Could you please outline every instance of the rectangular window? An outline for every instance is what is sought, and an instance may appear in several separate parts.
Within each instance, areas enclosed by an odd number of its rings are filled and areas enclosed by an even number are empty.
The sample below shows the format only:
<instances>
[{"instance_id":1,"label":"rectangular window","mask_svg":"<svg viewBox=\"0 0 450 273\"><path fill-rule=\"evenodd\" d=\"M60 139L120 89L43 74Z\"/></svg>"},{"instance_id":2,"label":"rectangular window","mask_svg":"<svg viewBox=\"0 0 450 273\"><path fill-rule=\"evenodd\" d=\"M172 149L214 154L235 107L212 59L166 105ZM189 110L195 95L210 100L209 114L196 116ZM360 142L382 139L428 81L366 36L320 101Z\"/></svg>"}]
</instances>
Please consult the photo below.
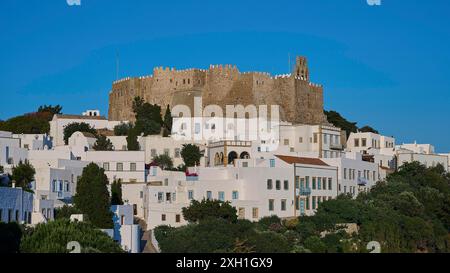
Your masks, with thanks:
<instances>
[{"instance_id":1,"label":"rectangular window","mask_svg":"<svg viewBox=\"0 0 450 273\"><path fill-rule=\"evenodd\" d=\"M247 168L248 166L248 162L242 162L242 167Z\"/></svg>"},{"instance_id":2,"label":"rectangular window","mask_svg":"<svg viewBox=\"0 0 450 273\"><path fill-rule=\"evenodd\" d=\"M321 187L322 183L322 179L323 178L319 177L317 179L317 189L320 190L322 189L322 185Z\"/></svg>"},{"instance_id":3,"label":"rectangular window","mask_svg":"<svg viewBox=\"0 0 450 273\"><path fill-rule=\"evenodd\" d=\"M306 206L306 210L310 210L310 200L309 196L307 197L306 198L306 202L305 200Z\"/></svg>"},{"instance_id":4,"label":"rectangular window","mask_svg":"<svg viewBox=\"0 0 450 273\"><path fill-rule=\"evenodd\" d=\"M344 170L343 173L344 179L347 179L347 168L342 169Z\"/></svg>"},{"instance_id":5,"label":"rectangular window","mask_svg":"<svg viewBox=\"0 0 450 273\"><path fill-rule=\"evenodd\" d=\"M295 189L298 189L300 186L300 182L301 184L300 180L301 180L298 175L297 177L296 175L295 180L295 186L294 184Z\"/></svg>"},{"instance_id":6,"label":"rectangular window","mask_svg":"<svg viewBox=\"0 0 450 273\"><path fill-rule=\"evenodd\" d=\"M268 179L267 182L267 189L269 190L273 189L273 183L272 179Z\"/></svg>"},{"instance_id":7,"label":"rectangular window","mask_svg":"<svg viewBox=\"0 0 450 273\"><path fill-rule=\"evenodd\" d=\"M269 199L269 211L274 211L274 199Z\"/></svg>"},{"instance_id":8,"label":"rectangular window","mask_svg":"<svg viewBox=\"0 0 450 273\"><path fill-rule=\"evenodd\" d=\"M233 191L232 194L232 199L234 200L238 200L239 198L239 196L238 191Z\"/></svg>"},{"instance_id":9,"label":"rectangular window","mask_svg":"<svg viewBox=\"0 0 450 273\"><path fill-rule=\"evenodd\" d=\"M367 145L367 139L366 138L362 138L361 142L361 146L364 147L368 146Z\"/></svg>"},{"instance_id":10,"label":"rectangular window","mask_svg":"<svg viewBox=\"0 0 450 273\"><path fill-rule=\"evenodd\" d=\"M176 215L175 219L176 223L180 223L181 218L180 215L181 214L176 214Z\"/></svg>"},{"instance_id":11,"label":"rectangular window","mask_svg":"<svg viewBox=\"0 0 450 273\"><path fill-rule=\"evenodd\" d=\"M110 169L110 164L108 162L104 162L103 164L103 168L105 171L109 171Z\"/></svg>"},{"instance_id":12,"label":"rectangular window","mask_svg":"<svg viewBox=\"0 0 450 273\"><path fill-rule=\"evenodd\" d=\"M324 144L328 144L328 135L326 134L324 134L323 137Z\"/></svg>"},{"instance_id":13,"label":"rectangular window","mask_svg":"<svg viewBox=\"0 0 450 273\"><path fill-rule=\"evenodd\" d=\"M137 167L136 168L136 163L130 163L130 171L136 171Z\"/></svg>"},{"instance_id":14,"label":"rectangular window","mask_svg":"<svg viewBox=\"0 0 450 273\"><path fill-rule=\"evenodd\" d=\"M155 149L151 149L151 156L152 158L157 156L157 150Z\"/></svg>"},{"instance_id":15,"label":"rectangular window","mask_svg":"<svg viewBox=\"0 0 450 273\"><path fill-rule=\"evenodd\" d=\"M328 178L328 190L332 190L332 178Z\"/></svg>"},{"instance_id":16,"label":"rectangular window","mask_svg":"<svg viewBox=\"0 0 450 273\"><path fill-rule=\"evenodd\" d=\"M326 190L327 188L327 180L325 177L321 180L323 181L323 189Z\"/></svg>"},{"instance_id":17,"label":"rectangular window","mask_svg":"<svg viewBox=\"0 0 450 273\"><path fill-rule=\"evenodd\" d=\"M225 201L225 193L223 191L219 191L218 196L219 200L221 201Z\"/></svg>"},{"instance_id":18,"label":"rectangular window","mask_svg":"<svg viewBox=\"0 0 450 273\"><path fill-rule=\"evenodd\" d=\"M170 152L170 150L166 148L165 150L164 148L164 154L167 156L169 156Z\"/></svg>"},{"instance_id":19,"label":"rectangular window","mask_svg":"<svg viewBox=\"0 0 450 273\"><path fill-rule=\"evenodd\" d=\"M299 143L303 143L303 138L301 137L299 137Z\"/></svg>"},{"instance_id":20,"label":"rectangular window","mask_svg":"<svg viewBox=\"0 0 450 273\"><path fill-rule=\"evenodd\" d=\"M316 188L316 177L313 177L312 180L312 189L315 190Z\"/></svg>"},{"instance_id":21,"label":"rectangular window","mask_svg":"<svg viewBox=\"0 0 450 273\"><path fill-rule=\"evenodd\" d=\"M310 177L308 176L306 176L305 179L305 187L308 188L310 187L310 180L309 182Z\"/></svg>"},{"instance_id":22,"label":"rectangular window","mask_svg":"<svg viewBox=\"0 0 450 273\"><path fill-rule=\"evenodd\" d=\"M188 193L188 198L189 200L193 200L194 198L194 194L193 190L189 190Z\"/></svg>"},{"instance_id":23,"label":"rectangular window","mask_svg":"<svg viewBox=\"0 0 450 273\"><path fill-rule=\"evenodd\" d=\"M284 144L285 146L289 146L289 139L284 139Z\"/></svg>"},{"instance_id":24,"label":"rectangular window","mask_svg":"<svg viewBox=\"0 0 450 273\"><path fill-rule=\"evenodd\" d=\"M252 211L252 217L255 219L259 218L258 217L258 208L253 208Z\"/></svg>"},{"instance_id":25,"label":"rectangular window","mask_svg":"<svg viewBox=\"0 0 450 273\"><path fill-rule=\"evenodd\" d=\"M355 147L359 147L359 139L354 139L354 145Z\"/></svg>"},{"instance_id":26,"label":"rectangular window","mask_svg":"<svg viewBox=\"0 0 450 273\"><path fill-rule=\"evenodd\" d=\"M284 180L284 190L288 190L289 188L289 181L288 180Z\"/></svg>"},{"instance_id":27,"label":"rectangular window","mask_svg":"<svg viewBox=\"0 0 450 273\"><path fill-rule=\"evenodd\" d=\"M282 199L281 202L281 211L286 211L286 199Z\"/></svg>"},{"instance_id":28,"label":"rectangular window","mask_svg":"<svg viewBox=\"0 0 450 273\"><path fill-rule=\"evenodd\" d=\"M276 180L276 190L280 190L281 188L281 181L280 180Z\"/></svg>"},{"instance_id":29,"label":"rectangular window","mask_svg":"<svg viewBox=\"0 0 450 273\"><path fill-rule=\"evenodd\" d=\"M123 163L117 163L116 166L116 170L119 171L123 171Z\"/></svg>"},{"instance_id":30,"label":"rectangular window","mask_svg":"<svg viewBox=\"0 0 450 273\"><path fill-rule=\"evenodd\" d=\"M314 142L315 143L317 143L318 139L318 134L316 133L313 134Z\"/></svg>"},{"instance_id":31,"label":"rectangular window","mask_svg":"<svg viewBox=\"0 0 450 273\"><path fill-rule=\"evenodd\" d=\"M312 208L313 210L316 209L316 196L313 196L312 199Z\"/></svg>"},{"instance_id":32,"label":"rectangular window","mask_svg":"<svg viewBox=\"0 0 450 273\"><path fill-rule=\"evenodd\" d=\"M270 159L269 163L270 161L270 167L273 168L275 167L275 159Z\"/></svg>"},{"instance_id":33,"label":"rectangular window","mask_svg":"<svg viewBox=\"0 0 450 273\"><path fill-rule=\"evenodd\" d=\"M373 171L373 181L376 181L377 177L376 179L376 171Z\"/></svg>"},{"instance_id":34,"label":"rectangular window","mask_svg":"<svg viewBox=\"0 0 450 273\"><path fill-rule=\"evenodd\" d=\"M158 202L162 202L163 200L163 192L158 192Z\"/></svg>"},{"instance_id":35,"label":"rectangular window","mask_svg":"<svg viewBox=\"0 0 450 273\"><path fill-rule=\"evenodd\" d=\"M207 199L208 200L212 200L212 192L211 191L207 191L206 195Z\"/></svg>"},{"instance_id":36,"label":"rectangular window","mask_svg":"<svg viewBox=\"0 0 450 273\"><path fill-rule=\"evenodd\" d=\"M161 221L166 221L166 214L161 214Z\"/></svg>"}]
</instances>

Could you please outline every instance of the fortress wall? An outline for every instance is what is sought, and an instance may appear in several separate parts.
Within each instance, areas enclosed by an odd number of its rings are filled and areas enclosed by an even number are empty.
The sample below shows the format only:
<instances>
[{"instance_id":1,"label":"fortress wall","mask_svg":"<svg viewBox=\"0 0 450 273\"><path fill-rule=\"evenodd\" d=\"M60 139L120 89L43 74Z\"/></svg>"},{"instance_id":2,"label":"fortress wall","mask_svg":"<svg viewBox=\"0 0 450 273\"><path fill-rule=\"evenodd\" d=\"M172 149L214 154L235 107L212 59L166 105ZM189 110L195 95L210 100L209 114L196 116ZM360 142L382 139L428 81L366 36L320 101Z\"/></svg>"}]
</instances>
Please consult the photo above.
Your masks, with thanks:
<instances>
[{"instance_id":1,"label":"fortress wall","mask_svg":"<svg viewBox=\"0 0 450 273\"><path fill-rule=\"evenodd\" d=\"M295 123L314 124L320 124L327 121L323 113L323 87L309 82L309 74L306 59L299 58L293 75L289 74L274 76L264 72L250 72L240 73L236 66L228 65L211 65L208 70L192 69L177 70L173 68L156 67L153 71L153 76L134 78L127 78L114 82L109 100L109 120L129 120L134 121L134 115L131 108L133 97L139 96L149 103L161 105L163 111L167 105L181 104L192 105L193 97L201 95L203 99L203 105L216 104L220 106L225 110L225 106L229 104L233 105L240 104L245 106L250 104L261 105L279 105L281 111L280 115L283 120Z\"/></svg>"}]
</instances>

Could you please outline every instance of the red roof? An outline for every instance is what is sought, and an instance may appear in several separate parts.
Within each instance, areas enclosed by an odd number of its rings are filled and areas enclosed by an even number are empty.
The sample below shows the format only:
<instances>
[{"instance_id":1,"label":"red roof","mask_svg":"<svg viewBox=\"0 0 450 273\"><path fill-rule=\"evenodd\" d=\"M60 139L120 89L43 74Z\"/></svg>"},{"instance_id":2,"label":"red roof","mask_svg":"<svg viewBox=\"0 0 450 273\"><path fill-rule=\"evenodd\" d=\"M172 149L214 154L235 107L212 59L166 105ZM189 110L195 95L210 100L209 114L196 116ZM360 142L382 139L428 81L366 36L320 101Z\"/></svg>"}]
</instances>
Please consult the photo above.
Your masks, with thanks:
<instances>
[{"instance_id":1,"label":"red roof","mask_svg":"<svg viewBox=\"0 0 450 273\"><path fill-rule=\"evenodd\" d=\"M330 166L318 158L314 158L298 157L290 156L276 155L278 158L289 164L296 164L294 163L300 164L313 165L326 166Z\"/></svg>"}]
</instances>

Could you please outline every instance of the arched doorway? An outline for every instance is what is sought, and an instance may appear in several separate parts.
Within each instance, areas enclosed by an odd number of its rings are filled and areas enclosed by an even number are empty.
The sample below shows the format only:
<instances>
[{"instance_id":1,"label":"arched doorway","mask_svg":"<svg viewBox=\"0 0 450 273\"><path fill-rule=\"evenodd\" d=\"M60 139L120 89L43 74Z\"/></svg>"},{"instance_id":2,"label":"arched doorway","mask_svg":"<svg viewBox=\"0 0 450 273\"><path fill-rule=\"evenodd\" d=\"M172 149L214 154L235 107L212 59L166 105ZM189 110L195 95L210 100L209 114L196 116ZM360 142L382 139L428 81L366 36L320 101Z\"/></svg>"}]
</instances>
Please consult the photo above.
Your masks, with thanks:
<instances>
[{"instance_id":1,"label":"arched doorway","mask_svg":"<svg viewBox=\"0 0 450 273\"><path fill-rule=\"evenodd\" d=\"M249 153L246 151L242 152L240 155L240 159L249 159L250 157Z\"/></svg>"},{"instance_id":2,"label":"arched doorway","mask_svg":"<svg viewBox=\"0 0 450 273\"><path fill-rule=\"evenodd\" d=\"M234 151L231 151L228 155L228 164L233 164L235 159L238 158L238 154Z\"/></svg>"},{"instance_id":3,"label":"arched doorway","mask_svg":"<svg viewBox=\"0 0 450 273\"><path fill-rule=\"evenodd\" d=\"M220 158L219 153L216 153L214 159L214 164L215 166L220 165Z\"/></svg>"}]
</instances>

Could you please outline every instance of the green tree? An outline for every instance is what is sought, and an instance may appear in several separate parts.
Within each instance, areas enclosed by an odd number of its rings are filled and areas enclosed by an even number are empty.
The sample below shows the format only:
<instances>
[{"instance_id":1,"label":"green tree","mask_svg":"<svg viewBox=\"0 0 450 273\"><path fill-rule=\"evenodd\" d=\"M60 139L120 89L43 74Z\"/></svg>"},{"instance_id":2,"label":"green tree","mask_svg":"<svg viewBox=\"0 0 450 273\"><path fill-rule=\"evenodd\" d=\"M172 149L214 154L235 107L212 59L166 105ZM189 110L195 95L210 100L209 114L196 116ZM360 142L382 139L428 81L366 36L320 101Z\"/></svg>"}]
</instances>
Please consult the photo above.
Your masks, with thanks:
<instances>
[{"instance_id":1,"label":"green tree","mask_svg":"<svg viewBox=\"0 0 450 273\"><path fill-rule=\"evenodd\" d=\"M367 126L364 126L360 128L359 127L359 131L364 132L369 132L377 134L379 134L379 132L371 127L366 125Z\"/></svg>"},{"instance_id":2,"label":"green tree","mask_svg":"<svg viewBox=\"0 0 450 273\"><path fill-rule=\"evenodd\" d=\"M112 228L113 224L112 219L112 213L110 210L110 196L107 188L108 180L103 169L99 168L97 164L91 163L83 169L82 175L78 181L76 194L74 197L74 204L82 213L87 215L92 224L99 228Z\"/></svg>"},{"instance_id":3,"label":"green tree","mask_svg":"<svg viewBox=\"0 0 450 273\"><path fill-rule=\"evenodd\" d=\"M91 133L96 136L97 135L97 131L92 127L88 124L83 122L79 123L75 122L76 123L71 123L65 126L64 129L64 141L66 145L68 144L68 140L72 135L74 133L78 131L80 132L84 132Z\"/></svg>"},{"instance_id":4,"label":"green tree","mask_svg":"<svg viewBox=\"0 0 450 273\"><path fill-rule=\"evenodd\" d=\"M314 253L325 253L326 251L326 246L324 242L317 236L311 236L306 239L304 243L305 248L309 250Z\"/></svg>"},{"instance_id":5,"label":"green tree","mask_svg":"<svg viewBox=\"0 0 450 273\"><path fill-rule=\"evenodd\" d=\"M160 134L162 127L164 123L161 114L161 107L155 104L150 104L146 102L140 97L135 97L133 101L132 108L136 118L135 127L137 134L145 134L143 136Z\"/></svg>"},{"instance_id":6,"label":"green tree","mask_svg":"<svg viewBox=\"0 0 450 273\"><path fill-rule=\"evenodd\" d=\"M138 136L136 131L133 127L133 129L129 130L128 135L126 138L127 142L127 149L130 151L137 151L140 149L138 140Z\"/></svg>"},{"instance_id":7,"label":"green tree","mask_svg":"<svg viewBox=\"0 0 450 273\"><path fill-rule=\"evenodd\" d=\"M0 124L0 131L7 131L11 132L15 134L41 134L48 133L50 129L49 122L48 122L50 114L48 113L30 113L32 114L27 114L20 116L14 117L5 121Z\"/></svg>"},{"instance_id":8,"label":"green tree","mask_svg":"<svg viewBox=\"0 0 450 273\"><path fill-rule=\"evenodd\" d=\"M154 157L152 160L154 162L164 170L169 170L173 169L173 163L172 159L169 155L165 154L161 154Z\"/></svg>"},{"instance_id":9,"label":"green tree","mask_svg":"<svg viewBox=\"0 0 450 273\"><path fill-rule=\"evenodd\" d=\"M200 160L202 155L199 147L193 144L183 144L182 150L181 151L181 155L185 164L186 167L191 167L200 164Z\"/></svg>"},{"instance_id":10,"label":"green tree","mask_svg":"<svg viewBox=\"0 0 450 273\"><path fill-rule=\"evenodd\" d=\"M332 123L333 125L346 131L347 137L349 136L351 132L357 132L357 129L356 122L351 122L347 120L338 113L339 112L333 111L324 111L325 114L327 118L328 122Z\"/></svg>"},{"instance_id":11,"label":"green tree","mask_svg":"<svg viewBox=\"0 0 450 273\"><path fill-rule=\"evenodd\" d=\"M235 222L237 219L237 212L235 208L228 202L224 202L217 200L213 200L203 199L202 201L192 200L192 201L189 207L183 207L182 212L183 216L186 221L194 223L210 218L219 218L224 219L231 222Z\"/></svg>"},{"instance_id":12,"label":"green tree","mask_svg":"<svg viewBox=\"0 0 450 273\"><path fill-rule=\"evenodd\" d=\"M57 114L62 114L62 106L58 105L53 106L51 105L43 105L38 108L38 113L48 113L48 121L50 121L56 113Z\"/></svg>"},{"instance_id":13,"label":"green tree","mask_svg":"<svg viewBox=\"0 0 450 273\"><path fill-rule=\"evenodd\" d=\"M292 250L290 245L286 238L282 235L275 232L269 231L264 231L266 232L256 233L250 237L249 241L250 245L254 245L255 252L260 253L288 253Z\"/></svg>"},{"instance_id":14,"label":"green tree","mask_svg":"<svg viewBox=\"0 0 450 273\"><path fill-rule=\"evenodd\" d=\"M153 120L147 118L143 118L136 121L134 129L135 130L140 134L143 134L144 136L153 135L157 135L161 133L161 125L157 122Z\"/></svg>"},{"instance_id":15,"label":"green tree","mask_svg":"<svg viewBox=\"0 0 450 273\"><path fill-rule=\"evenodd\" d=\"M120 178L119 180L115 180L111 185L111 205L123 205L122 192L122 184Z\"/></svg>"},{"instance_id":16,"label":"green tree","mask_svg":"<svg viewBox=\"0 0 450 273\"><path fill-rule=\"evenodd\" d=\"M44 224L44 223L39 224L32 230L31 234L23 237L22 239L20 248L22 253L68 253L72 250L67 249L67 244L72 241L75 241L79 243L81 247L81 252L123 253L124 252L118 244L111 239L108 235L89 223L83 222L71 222L66 219L59 219Z\"/></svg>"},{"instance_id":17,"label":"green tree","mask_svg":"<svg viewBox=\"0 0 450 273\"><path fill-rule=\"evenodd\" d=\"M70 216L73 214L81 214L81 211L75 207L73 206L65 205L61 207L54 210L54 218L57 219L70 219Z\"/></svg>"},{"instance_id":18,"label":"green tree","mask_svg":"<svg viewBox=\"0 0 450 273\"><path fill-rule=\"evenodd\" d=\"M30 183L34 180L34 176L36 172L33 166L26 160L23 164L21 160L17 166L13 167L12 172L12 177L11 175L12 180L16 182L16 186L21 187L25 189L30 189Z\"/></svg>"},{"instance_id":19,"label":"green tree","mask_svg":"<svg viewBox=\"0 0 450 273\"><path fill-rule=\"evenodd\" d=\"M168 104L167 106L164 117L164 124L165 136L166 136L170 135L172 130L173 118L171 112L170 107Z\"/></svg>"},{"instance_id":20,"label":"green tree","mask_svg":"<svg viewBox=\"0 0 450 273\"><path fill-rule=\"evenodd\" d=\"M97 141L94 143L93 148L94 150L99 151L112 151L113 149L114 148L112 143L106 136L100 135L101 136L97 136Z\"/></svg>"},{"instance_id":21,"label":"green tree","mask_svg":"<svg viewBox=\"0 0 450 273\"><path fill-rule=\"evenodd\" d=\"M129 123L120 123L114 127L114 134L117 136L127 136L129 132L132 128L132 125Z\"/></svg>"}]
</instances>

